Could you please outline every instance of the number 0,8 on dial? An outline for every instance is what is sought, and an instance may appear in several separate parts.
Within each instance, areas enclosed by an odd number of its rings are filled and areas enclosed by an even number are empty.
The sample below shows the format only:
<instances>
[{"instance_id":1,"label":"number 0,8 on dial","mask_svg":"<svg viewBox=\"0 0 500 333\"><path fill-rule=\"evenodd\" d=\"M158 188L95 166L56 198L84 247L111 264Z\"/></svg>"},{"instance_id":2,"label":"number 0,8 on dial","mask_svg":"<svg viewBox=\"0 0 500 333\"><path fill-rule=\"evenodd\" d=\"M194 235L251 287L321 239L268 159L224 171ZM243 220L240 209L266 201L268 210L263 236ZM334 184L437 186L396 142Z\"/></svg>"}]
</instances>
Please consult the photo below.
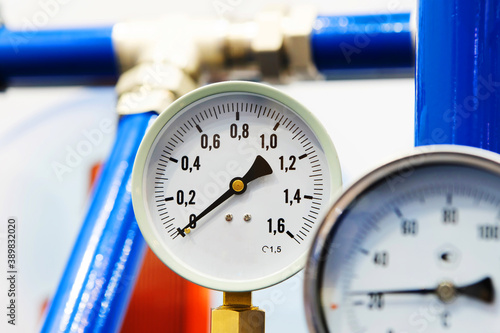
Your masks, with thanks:
<instances>
[{"instance_id":1,"label":"number 0,8 on dial","mask_svg":"<svg viewBox=\"0 0 500 333\"><path fill-rule=\"evenodd\" d=\"M142 143L134 166L133 183L133 204L140 228L151 248L165 264L182 276L205 287L225 291L248 291L267 287L288 278L303 267L308 249L319 222L321 213L325 211L332 196L341 186L340 168L334 147L322 126L303 106L277 90L266 85L244 82L226 82L200 88L177 101L155 121Z\"/></svg>"}]
</instances>

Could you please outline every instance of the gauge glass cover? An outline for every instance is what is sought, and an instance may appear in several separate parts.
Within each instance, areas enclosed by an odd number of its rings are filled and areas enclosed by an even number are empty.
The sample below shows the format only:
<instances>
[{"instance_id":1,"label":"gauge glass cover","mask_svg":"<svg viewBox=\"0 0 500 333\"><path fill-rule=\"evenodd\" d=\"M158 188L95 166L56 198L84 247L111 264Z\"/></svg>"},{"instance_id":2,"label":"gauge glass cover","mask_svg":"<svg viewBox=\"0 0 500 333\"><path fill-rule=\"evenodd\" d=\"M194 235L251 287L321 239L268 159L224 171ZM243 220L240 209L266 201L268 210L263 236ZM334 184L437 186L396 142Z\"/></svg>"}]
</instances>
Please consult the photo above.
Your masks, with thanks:
<instances>
[{"instance_id":1,"label":"gauge glass cover","mask_svg":"<svg viewBox=\"0 0 500 333\"><path fill-rule=\"evenodd\" d=\"M303 106L273 88L259 84L232 82L204 87L180 99L157 119L143 141L134 168L133 183L134 207L141 230L151 248L165 264L182 276L198 284L214 289L226 291L256 290L279 282L294 274L305 265L306 255L322 213L327 208L333 193L340 188L340 168L334 148L323 127Z\"/></svg>"},{"instance_id":2,"label":"gauge glass cover","mask_svg":"<svg viewBox=\"0 0 500 333\"><path fill-rule=\"evenodd\" d=\"M500 309L495 292L500 286L500 168L497 155L466 147L439 147L436 151L417 154L390 163L364 177L343 194L335 204L322 225L307 268L306 295L310 326L317 332L475 332L500 332Z\"/></svg>"}]
</instances>

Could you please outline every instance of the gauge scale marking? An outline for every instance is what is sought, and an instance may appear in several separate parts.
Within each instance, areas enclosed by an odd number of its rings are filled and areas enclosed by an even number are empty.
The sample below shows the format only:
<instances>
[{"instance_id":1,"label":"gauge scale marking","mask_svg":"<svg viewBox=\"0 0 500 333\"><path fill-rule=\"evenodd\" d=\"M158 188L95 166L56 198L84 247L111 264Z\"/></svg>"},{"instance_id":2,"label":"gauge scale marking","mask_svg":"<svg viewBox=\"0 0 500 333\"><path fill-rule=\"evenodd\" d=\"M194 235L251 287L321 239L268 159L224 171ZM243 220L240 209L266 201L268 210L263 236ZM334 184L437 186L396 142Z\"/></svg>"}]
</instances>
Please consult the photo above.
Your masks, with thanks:
<instances>
[{"instance_id":1,"label":"gauge scale marking","mask_svg":"<svg viewBox=\"0 0 500 333\"><path fill-rule=\"evenodd\" d=\"M294 234L287 229L279 230L280 233L286 232L289 237L299 244L308 236L304 231L308 233L317 218L323 199L324 187L324 177L318 154L311 141L295 122L283 114L261 104L247 103L227 103L222 102L200 112L181 124L164 146L156 164L155 181L157 209L157 213L160 220L165 220L165 226L173 240L179 236L186 237L186 232L190 232L196 228L196 222L201 219L200 214L196 214L185 227L174 229L175 218L168 219L168 209L164 202L174 201L174 196L165 197L165 193L161 190L168 179L165 176L166 168L173 163L178 164L179 160L171 156L183 154L176 150L178 144L185 142L181 138L190 135L190 131L198 131L201 135L200 145L205 152L220 149L221 134L216 133L212 135L213 145L209 143L209 137L200 126L214 121L214 118L224 122L224 118L235 121L230 125L230 138L240 141L249 138L249 125L254 121L251 117L260 118L268 118L270 124L275 123L267 143L265 134L260 135L260 147L253 145L265 152L278 147L278 130L280 125L288 131L292 141L296 139L297 145L303 147L303 153L299 156L294 155L286 156L280 155L278 159L280 163L280 169L286 173L295 171L302 162L299 161L306 159L306 163L310 164L310 175L313 186L308 194L301 195L300 189L296 191L293 199L287 195L288 189L284 189L286 205L300 204L302 199L312 201L307 216L303 216L303 228ZM200 155L195 156L192 167L189 162L189 156L183 155L181 159L181 169L187 173L195 173L201 169ZM190 200L184 200L182 192L177 191L175 200L177 204L182 206L195 205L196 192L189 190ZM243 116L247 121L240 122L240 108L242 113L250 113L250 117ZM222 181L223 187L228 183L237 186L237 182L227 182L227 177ZM241 190L234 189L234 195L242 194L244 188L242 184ZM228 100L228 95L219 97L223 100ZM256 161L262 161L261 155L257 155ZM275 236L277 231L271 227L271 232ZM240 125L242 133L238 134L238 125ZM206 154L204 160L208 160L211 156Z\"/></svg>"},{"instance_id":2,"label":"gauge scale marking","mask_svg":"<svg viewBox=\"0 0 500 333\"><path fill-rule=\"evenodd\" d=\"M256 290L279 282L297 272L304 265L306 252L319 222L321 213L329 203L332 192L340 187L340 176L338 164L333 146L317 121L297 104L283 103L290 101L272 89L261 84L234 83L213 85L199 90L174 104L174 110L160 115L158 124L154 124L146 145L141 147L134 171L134 207L141 230L154 252L172 269L187 279L209 288L226 291Z\"/></svg>"},{"instance_id":3,"label":"gauge scale marking","mask_svg":"<svg viewBox=\"0 0 500 333\"><path fill-rule=\"evenodd\" d=\"M500 285L500 168L497 155L463 147L439 147L435 151L418 154L392 162L366 176L346 191L334 205L324 222L316 239L307 269L306 304L311 329L316 332L383 332L387 333L440 332L500 332L500 310L497 291Z\"/></svg>"}]
</instances>

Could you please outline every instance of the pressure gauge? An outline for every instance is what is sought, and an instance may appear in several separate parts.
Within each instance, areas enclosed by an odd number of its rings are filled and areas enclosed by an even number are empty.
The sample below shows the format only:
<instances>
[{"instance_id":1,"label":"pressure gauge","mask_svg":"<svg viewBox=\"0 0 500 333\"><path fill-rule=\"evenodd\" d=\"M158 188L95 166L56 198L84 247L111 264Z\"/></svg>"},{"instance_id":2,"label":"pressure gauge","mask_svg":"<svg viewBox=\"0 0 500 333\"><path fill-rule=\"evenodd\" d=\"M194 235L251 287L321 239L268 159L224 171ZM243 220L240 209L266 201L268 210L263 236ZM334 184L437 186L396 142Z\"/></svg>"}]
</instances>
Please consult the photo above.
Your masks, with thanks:
<instances>
[{"instance_id":1,"label":"pressure gauge","mask_svg":"<svg viewBox=\"0 0 500 333\"><path fill-rule=\"evenodd\" d=\"M442 146L418 148L421 152L389 163L365 176L346 191L333 206L321 226L314 243L306 269L306 303L309 325L312 332L381 332L385 333L442 332L500 332L500 308L496 291L500 285L500 167L498 155L473 148Z\"/></svg>"},{"instance_id":2,"label":"pressure gauge","mask_svg":"<svg viewBox=\"0 0 500 333\"><path fill-rule=\"evenodd\" d=\"M325 130L311 113L298 103L277 90L266 85L246 82L226 82L206 86L182 97L161 114L148 131L141 145L135 162L132 181L134 210L142 233L153 251L170 268L188 280L208 288L225 291L249 291L267 287L288 278L303 267L322 212L327 210L332 194L341 187L340 169L335 149Z\"/></svg>"}]
</instances>

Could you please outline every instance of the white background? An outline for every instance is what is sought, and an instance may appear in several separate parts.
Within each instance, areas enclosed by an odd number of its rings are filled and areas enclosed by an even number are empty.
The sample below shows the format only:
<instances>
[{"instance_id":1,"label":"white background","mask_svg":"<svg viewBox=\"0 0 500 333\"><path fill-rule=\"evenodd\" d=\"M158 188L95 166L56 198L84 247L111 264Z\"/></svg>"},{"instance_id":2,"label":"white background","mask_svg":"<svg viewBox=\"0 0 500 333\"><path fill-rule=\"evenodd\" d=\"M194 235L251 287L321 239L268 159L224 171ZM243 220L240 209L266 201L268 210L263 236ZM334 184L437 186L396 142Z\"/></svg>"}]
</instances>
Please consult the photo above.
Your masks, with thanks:
<instances>
[{"instance_id":1,"label":"white background","mask_svg":"<svg viewBox=\"0 0 500 333\"><path fill-rule=\"evenodd\" d=\"M8 216L16 216L19 221L18 327L6 326L4 305L7 301L5 280L0 273L0 332L35 332L41 317L40 308L42 301L53 293L86 210L90 167L97 162L105 159L113 142L113 133L103 133L101 142L92 146L91 152L59 179L53 168L54 161L63 163L70 149L75 149L85 138L84 132L96 130L103 119L116 123L114 108L116 96L112 87L95 88L80 87L48 88L12 88L0 94L0 245L0 271L5 271L5 227ZM344 183L350 183L369 169L390 158L409 150L413 145L413 122L414 84L412 79L385 79L296 83L278 87L308 107L324 123L334 142L342 165ZM178 12L207 17L218 17L217 2L234 4L231 11L225 13L227 17L250 18L257 12L271 3L291 4L305 1L224 0L220 1L204 0L164 1L142 0L63 0L43 27L68 27L110 24L127 19L157 18L163 14ZM302 303L302 273L277 286L255 293L253 302L266 310L267 332L307 332ZM382 13L396 5L402 13L410 11L415 7L415 0L317 0L306 3L317 3L320 13ZM8 28L25 29L50 1L46 0L0 0L3 15ZM220 295L214 295L214 307L220 303Z\"/></svg>"}]
</instances>

